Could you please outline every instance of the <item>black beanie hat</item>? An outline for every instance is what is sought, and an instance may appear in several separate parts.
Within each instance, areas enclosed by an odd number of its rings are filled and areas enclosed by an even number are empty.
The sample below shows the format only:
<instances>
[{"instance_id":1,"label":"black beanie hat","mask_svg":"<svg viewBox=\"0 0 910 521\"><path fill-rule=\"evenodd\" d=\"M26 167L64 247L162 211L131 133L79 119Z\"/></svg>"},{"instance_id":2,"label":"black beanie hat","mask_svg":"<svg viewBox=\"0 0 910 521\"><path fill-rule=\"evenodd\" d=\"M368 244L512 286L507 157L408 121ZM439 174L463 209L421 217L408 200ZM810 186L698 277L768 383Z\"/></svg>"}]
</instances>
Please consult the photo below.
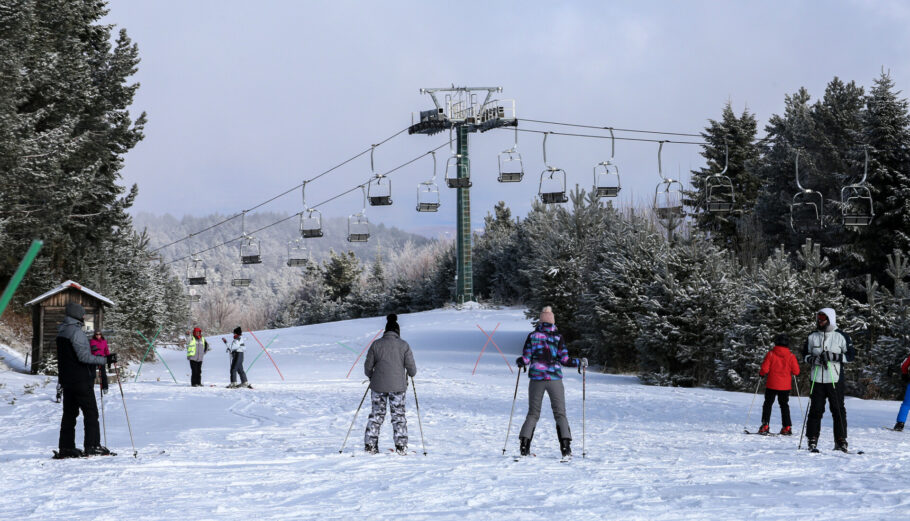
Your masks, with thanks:
<instances>
[{"instance_id":1,"label":"black beanie hat","mask_svg":"<svg viewBox=\"0 0 910 521\"><path fill-rule=\"evenodd\" d=\"M242 333L241 327L237 326L233 331L233 334L237 335L241 335Z\"/></svg>"},{"instance_id":2,"label":"black beanie hat","mask_svg":"<svg viewBox=\"0 0 910 521\"><path fill-rule=\"evenodd\" d=\"M779 334L775 336L774 341L775 345L783 346L785 347L789 347L789 336L785 334Z\"/></svg>"},{"instance_id":3,"label":"black beanie hat","mask_svg":"<svg viewBox=\"0 0 910 521\"><path fill-rule=\"evenodd\" d=\"M385 327L385 331L391 331L400 334L400 329L399 325L397 321L397 316L395 313L387 315L387 322Z\"/></svg>"}]
</instances>

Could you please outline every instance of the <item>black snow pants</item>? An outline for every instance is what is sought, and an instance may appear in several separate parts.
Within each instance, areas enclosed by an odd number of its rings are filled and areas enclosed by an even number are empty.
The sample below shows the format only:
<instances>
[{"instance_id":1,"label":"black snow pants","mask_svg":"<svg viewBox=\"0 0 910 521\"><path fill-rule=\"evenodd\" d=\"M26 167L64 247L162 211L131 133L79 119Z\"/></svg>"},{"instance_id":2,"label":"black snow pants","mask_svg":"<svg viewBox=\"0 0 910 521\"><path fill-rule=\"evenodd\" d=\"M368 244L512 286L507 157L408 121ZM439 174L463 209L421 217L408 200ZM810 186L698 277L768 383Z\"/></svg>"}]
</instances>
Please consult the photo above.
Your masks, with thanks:
<instances>
[{"instance_id":1,"label":"black snow pants","mask_svg":"<svg viewBox=\"0 0 910 521\"><path fill-rule=\"evenodd\" d=\"M778 402L781 410L781 421L782 427L792 427L792 423L790 414L789 403L788 405L790 390L775 390L766 388L764 397L764 401L762 411L762 424L769 424L771 416L773 404L776 398Z\"/></svg>"},{"instance_id":2,"label":"black snow pants","mask_svg":"<svg viewBox=\"0 0 910 521\"><path fill-rule=\"evenodd\" d=\"M202 361L197 361L191 360L189 361L191 368L191 386L200 386L202 385L201 381Z\"/></svg>"},{"instance_id":3,"label":"black snow pants","mask_svg":"<svg viewBox=\"0 0 910 521\"><path fill-rule=\"evenodd\" d=\"M98 419L99 415L94 392L93 380L87 380L83 382L65 385L63 389L63 409L58 446L60 450L75 449L75 429L80 409L83 413L84 435L84 447L87 448L100 446L100 431Z\"/></svg>"},{"instance_id":4,"label":"black snow pants","mask_svg":"<svg viewBox=\"0 0 910 521\"><path fill-rule=\"evenodd\" d=\"M847 440L847 430L846 411L844 403L844 382L840 381L836 384L827 383L823 384L816 382L810 394L810 405L806 430L807 438L817 440L820 434L821 420L824 413L826 399L832 414L834 435L835 440Z\"/></svg>"}]
</instances>

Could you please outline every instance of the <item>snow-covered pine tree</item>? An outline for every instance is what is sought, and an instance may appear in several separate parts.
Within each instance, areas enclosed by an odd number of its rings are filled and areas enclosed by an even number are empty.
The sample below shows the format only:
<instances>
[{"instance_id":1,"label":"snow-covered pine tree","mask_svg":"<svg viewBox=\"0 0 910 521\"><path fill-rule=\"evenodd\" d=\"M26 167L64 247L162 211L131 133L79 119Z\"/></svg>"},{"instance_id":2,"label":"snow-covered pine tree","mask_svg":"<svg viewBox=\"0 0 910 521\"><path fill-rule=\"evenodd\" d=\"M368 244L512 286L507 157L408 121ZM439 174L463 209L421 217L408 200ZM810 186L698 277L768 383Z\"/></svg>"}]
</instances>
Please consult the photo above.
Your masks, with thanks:
<instances>
[{"instance_id":1,"label":"snow-covered pine tree","mask_svg":"<svg viewBox=\"0 0 910 521\"><path fill-rule=\"evenodd\" d=\"M653 281L642 298L643 310L636 318L641 333L635 341L642 372L642 380L648 383L679 386L711 385L715 382L716 362L724 345L724 336L737 319L742 303L739 293L739 269L729 254L701 236L680 241L666 251L661 263L656 267Z\"/></svg>"},{"instance_id":2,"label":"snow-covered pine tree","mask_svg":"<svg viewBox=\"0 0 910 521\"><path fill-rule=\"evenodd\" d=\"M876 331L875 340L862 367L863 380L866 385L863 395L867 397L898 399L903 393L906 385L901 381L899 366L910 353L910 294L907 289L907 283L910 278L910 259L896 250L887 256L888 262L887 274L892 280L892 292L884 292L878 304L881 310L876 316L877 320L873 322Z\"/></svg>"}]
</instances>

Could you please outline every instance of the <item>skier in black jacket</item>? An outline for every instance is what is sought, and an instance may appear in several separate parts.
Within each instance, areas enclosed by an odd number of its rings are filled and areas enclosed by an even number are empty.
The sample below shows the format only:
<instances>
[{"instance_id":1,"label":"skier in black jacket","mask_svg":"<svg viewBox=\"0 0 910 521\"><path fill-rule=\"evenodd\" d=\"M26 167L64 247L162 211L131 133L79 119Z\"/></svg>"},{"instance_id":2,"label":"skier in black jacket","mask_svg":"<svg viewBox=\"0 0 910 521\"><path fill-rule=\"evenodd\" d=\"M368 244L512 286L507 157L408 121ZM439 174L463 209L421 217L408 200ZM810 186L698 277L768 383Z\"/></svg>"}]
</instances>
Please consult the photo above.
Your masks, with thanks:
<instances>
[{"instance_id":1,"label":"skier in black jacket","mask_svg":"<svg viewBox=\"0 0 910 521\"><path fill-rule=\"evenodd\" d=\"M58 370L58 380L63 389L63 411L59 439L59 451L54 455L57 459L95 455L112 455L106 447L101 446L97 407L93 386L96 370L94 366L115 363L117 359L115 353L105 356L92 356L89 342L82 328L85 311L81 305L72 302L66 304L64 321L59 325L56 339ZM78 450L75 446L75 432L76 420L81 409L83 415L85 452Z\"/></svg>"}]
</instances>

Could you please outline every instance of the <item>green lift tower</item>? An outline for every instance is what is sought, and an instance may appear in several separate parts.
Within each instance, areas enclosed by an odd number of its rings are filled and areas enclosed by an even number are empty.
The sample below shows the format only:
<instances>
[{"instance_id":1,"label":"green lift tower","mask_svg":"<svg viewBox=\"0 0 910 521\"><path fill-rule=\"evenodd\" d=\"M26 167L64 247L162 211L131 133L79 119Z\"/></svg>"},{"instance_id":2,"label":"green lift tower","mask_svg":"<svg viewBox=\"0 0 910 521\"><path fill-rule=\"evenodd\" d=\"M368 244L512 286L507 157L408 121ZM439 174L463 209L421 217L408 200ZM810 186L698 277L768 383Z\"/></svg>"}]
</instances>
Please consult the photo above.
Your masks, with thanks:
<instances>
[{"instance_id":1,"label":"green lift tower","mask_svg":"<svg viewBox=\"0 0 910 521\"><path fill-rule=\"evenodd\" d=\"M457 234L456 303L462 304L474 299L472 263L472 235L470 213L470 190L471 189L468 134L475 132L481 132L500 127L517 127L514 100L504 100L492 99L494 94L502 91L502 87L453 87L446 88L426 88L420 90L421 94L429 94L436 108L419 112L419 119L409 127L409 134L420 134L433 135L448 130L455 144L446 169L446 183L449 188L457 189ZM479 102L479 95L486 93L483 101Z\"/></svg>"}]
</instances>

